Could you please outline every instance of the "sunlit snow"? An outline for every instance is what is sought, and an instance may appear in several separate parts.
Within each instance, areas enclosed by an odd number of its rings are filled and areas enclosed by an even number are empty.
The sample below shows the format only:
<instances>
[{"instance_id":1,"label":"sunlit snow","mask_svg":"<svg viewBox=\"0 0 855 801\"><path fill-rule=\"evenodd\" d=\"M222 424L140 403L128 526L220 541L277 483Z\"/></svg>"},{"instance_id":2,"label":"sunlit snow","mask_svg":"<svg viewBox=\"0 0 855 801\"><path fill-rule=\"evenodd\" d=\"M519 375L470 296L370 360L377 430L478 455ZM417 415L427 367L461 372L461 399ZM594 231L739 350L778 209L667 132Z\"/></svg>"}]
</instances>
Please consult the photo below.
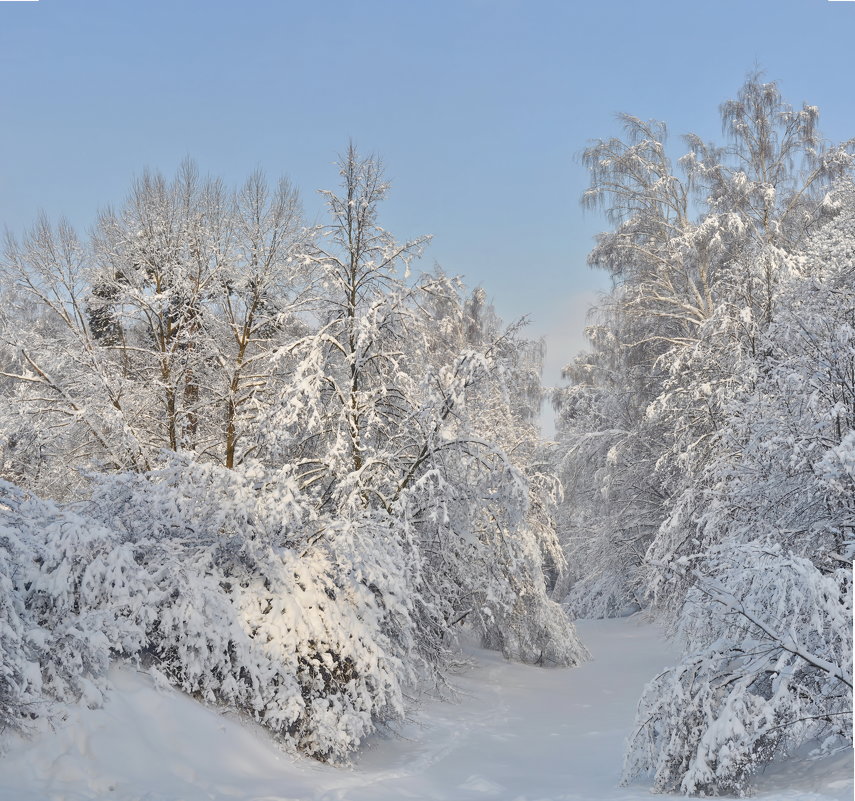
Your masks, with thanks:
<instances>
[{"instance_id":1,"label":"sunlit snow","mask_svg":"<svg viewBox=\"0 0 855 801\"><path fill-rule=\"evenodd\" d=\"M621 758L643 684L676 657L657 628L636 617L578 623L594 659L578 668L546 670L507 662L494 652L475 651L478 666L454 679L459 701L427 700L397 733L369 738L350 768L335 768L280 752L259 729L204 706L170 689L158 691L148 677L125 667L112 670L109 699L104 709L76 711L58 730L29 742L18 741L0 765L0 801L76 801L106 797L120 801L208 801L222 799L265 801L395 801L418 799L441 801L648 801L652 797L644 783L625 788L618 787ZM757 798L778 801L850 801L853 791L851 754L846 752L806 770L775 765L757 779Z\"/></svg>"}]
</instances>

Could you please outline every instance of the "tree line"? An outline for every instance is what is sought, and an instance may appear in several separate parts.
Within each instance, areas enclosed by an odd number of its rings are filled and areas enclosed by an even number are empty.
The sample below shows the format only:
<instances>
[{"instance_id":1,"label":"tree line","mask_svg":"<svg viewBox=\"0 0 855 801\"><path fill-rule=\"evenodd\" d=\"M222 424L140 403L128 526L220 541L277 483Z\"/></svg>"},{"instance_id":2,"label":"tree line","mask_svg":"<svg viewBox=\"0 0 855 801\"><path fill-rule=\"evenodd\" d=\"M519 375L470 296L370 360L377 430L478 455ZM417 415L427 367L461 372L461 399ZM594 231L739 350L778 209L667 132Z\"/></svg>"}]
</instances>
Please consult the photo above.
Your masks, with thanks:
<instances>
[{"instance_id":1,"label":"tree line","mask_svg":"<svg viewBox=\"0 0 855 801\"><path fill-rule=\"evenodd\" d=\"M539 665L575 665L587 657L570 618L624 615L642 608L664 620L683 646L681 661L646 687L626 756L625 781L648 775L656 792L747 793L755 770L811 741L822 755L851 745L853 528L855 524L855 144L824 141L815 106L790 107L775 84L754 73L721 109L724 146L685 136L685 155L673 160L664 123L623 115L624 136L594 142L583 154L591 179L582 204L605 210L612 228L600 235L588 261L612 277L612 288L590 313L589 349L566 367L567 385L553 392L558 431L554 444L539 438L542 345L498 319L481 288L468 292L458 278L415 269L428 237L400 243L378 222L388 187L380 160L349 147L339 161L340 189L326 193L327 223L307 226L296 188L255 173L236 189L184 162L173 177L144 172L119 208L103 210L89 237L43 218L21 237L8 236L0 270L0 726L24 729L70 702L99 703L109 662L126 658L206 702L238 708L261 722L287 747L339 762L382 722L404 715L406 695L442 683L459 660L458 633L466 629L508 657Z\"/></svg>"},{"instance_id":2,"label":"tree line","mask_svg":"<svg viewBox=\"0 0 855 801\"><path fill-rule=\"evenodd\" d=\"M0 570L6 589L0 703L7 726L49 712L49 702L96 696L111 658L131 658L188 693L249 712L285 743L323 759L342 760L381 721L403 714L405 693L440 683L459 660L456 639L463 626L511 658L543 665L575 664L586 656L572 625L549 592L566 565L553 522L561 488L537 434L542 347L496 317L480 288L467 294L458 278L412 270L427 238L400 243L379 224L379 208L389 189L379 159L360 155L352 145L339 161L340 189L324 193L329 218L324 226L306 226L297 191L285 180L271 186L259 172L234 190L185 161L172 179L148 171L135 181L123 206L102 212L90 237L82 238L66 223L41 219L22 238L8 237L2 269L2 478Z\"/></svg>"},{"instance_id":3,"label":"tree line","mask_svg":"<svg viewBox=\"0 0 855 801\"><path fill-rule=\"evenodd\" d=\"M718 146L693 135L684 136L685 155L672 162L664 123L623 115L624 137L597 141L583 153L592 180L582 203L604 208L613 227L599 236L589 264L610 274L614 287L591 312L590 348L565 369L571 385L557 391L560 472L568 495L560 526L571 572L567 576L570 606L581 616L610 616L645 607L662 616L683 645L682 663L652 680L643 696L627 754L625 779L649 774L657 791L696 794L745 793L756 769L812 740L826 753L851 744L852 680L852 560L855 555L855 195L852 181L855 140L835 145L821 138L815 106L786 104L776 84L752 73L735 97L720 107L726 144Z\"/></svg>"}]
</instances>

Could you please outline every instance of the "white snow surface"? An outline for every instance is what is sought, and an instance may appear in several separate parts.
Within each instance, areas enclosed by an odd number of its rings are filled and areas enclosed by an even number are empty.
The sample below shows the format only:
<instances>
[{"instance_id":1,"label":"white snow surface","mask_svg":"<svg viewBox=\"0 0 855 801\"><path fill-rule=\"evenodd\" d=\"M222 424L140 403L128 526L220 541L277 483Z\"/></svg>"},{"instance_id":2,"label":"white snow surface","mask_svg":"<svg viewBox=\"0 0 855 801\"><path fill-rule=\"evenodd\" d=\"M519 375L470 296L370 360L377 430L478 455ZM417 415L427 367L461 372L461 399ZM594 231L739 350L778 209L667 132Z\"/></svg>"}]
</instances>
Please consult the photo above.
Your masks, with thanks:
<instances>
[{"instance_id":1,"label":"white snow surface","mask_svg":"<svg viewBox=\"0 0 855 801\"><path fill-rule=\"evenodd\" d=\"M510 663L494 652L476 650L477 667L454 679L460 698L455 702L426 699L394 735L370 737L350 768L335 768L281 752L260 729L205 706L171 689L157 689L149 677L126 666L112 669L107 704L99 709L75 708L63 725L34 739L6 742L6 754L0 761L0 801L80 801L99 797L127 801L207 801L223 799L262 801L429 801L651 801L645 784L618 787L624 744L633 724L635 705L644 684L677 657L656 627L636 617L626 619L577 622L580 633L594 658L577 669L543 669ZM756 798L780 801L849 801L853 798L852 753L845 752L819 762L775 765L756 780Z\"/></svg>"}]
</instances>

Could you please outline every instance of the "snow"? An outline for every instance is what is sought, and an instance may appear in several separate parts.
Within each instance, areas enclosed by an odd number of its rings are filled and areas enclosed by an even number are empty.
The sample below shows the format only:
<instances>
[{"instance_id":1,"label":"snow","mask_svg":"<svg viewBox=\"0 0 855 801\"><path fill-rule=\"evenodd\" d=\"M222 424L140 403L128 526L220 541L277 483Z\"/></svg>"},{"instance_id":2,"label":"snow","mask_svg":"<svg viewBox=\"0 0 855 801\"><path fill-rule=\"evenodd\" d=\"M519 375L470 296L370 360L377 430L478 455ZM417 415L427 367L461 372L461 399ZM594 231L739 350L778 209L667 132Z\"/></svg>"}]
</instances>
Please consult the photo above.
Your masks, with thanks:
<instances>
[{"instance_id":1,"label":"snow","mask_svg":"<svg viewBox=\"0 0 855 801\"><path fill-rule=\"evenodd\" d=\"M106 706L100 709L74 708L65 724L30 741L14 740L0 763L0 801L78 801L105 797L119 801L207 801L223 799L262 801L475 801L649 801L652 797L643 781L626 788L618 787L623 751L642 687L661 669L676 662L677 652L662 640L659 630L638 617L577 623L593 659L573 669L543 669L507 662L497 653L475 650L476 667L452 680L460 696L457 702L427 699L396 732L369 738L350 769L335 768L281 752L259 728L200 704L171 689L157 689L150 677L127 667L112 668ZM850 801L853 791L851 752L820 762L772 766L757 782L757 798L772 801Z\"/></svg>"}]
</instances>

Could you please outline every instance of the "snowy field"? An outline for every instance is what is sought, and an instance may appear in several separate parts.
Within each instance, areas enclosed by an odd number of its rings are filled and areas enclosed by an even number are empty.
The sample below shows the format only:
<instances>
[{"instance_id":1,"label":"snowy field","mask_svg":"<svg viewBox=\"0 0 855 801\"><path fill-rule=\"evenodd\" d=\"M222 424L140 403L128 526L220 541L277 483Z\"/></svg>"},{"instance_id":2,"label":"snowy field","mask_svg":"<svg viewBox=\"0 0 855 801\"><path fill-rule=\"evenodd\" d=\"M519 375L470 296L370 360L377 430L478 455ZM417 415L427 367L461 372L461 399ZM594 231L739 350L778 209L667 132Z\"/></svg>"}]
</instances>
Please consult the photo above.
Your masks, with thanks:
<instances>
[{"instance_id":1,"label":"snowy field","mask_svg":"<svg viewBox=\"0 0 855 801\"><path fill-rule=\"evenodd\" d=\"M0 763L0 801L70 801L99 798L140 801L244 799L258 801L402 801L406 799L461 801L636 801L652 799L645 785L618 788L623 742L633 722L634 705L645 682L674 658L657 629L636 619L579 622L579 630L595 659L577 669L545 670L508 663L495 653L477 651L479 666L455 680L461 695L459 703L426 701L396 736L371 738L350 769L337 769L281 753L259 732L170 690L157 690L146 676L127 669L113 671L111 700L103 710L79 710L65 727L33 742L14 742ZM853 794L851 753L845 753L805 770L797 765L778 766L757 780L758 798L779 801L851 801Z\"/></svg>"}]
</instances>

